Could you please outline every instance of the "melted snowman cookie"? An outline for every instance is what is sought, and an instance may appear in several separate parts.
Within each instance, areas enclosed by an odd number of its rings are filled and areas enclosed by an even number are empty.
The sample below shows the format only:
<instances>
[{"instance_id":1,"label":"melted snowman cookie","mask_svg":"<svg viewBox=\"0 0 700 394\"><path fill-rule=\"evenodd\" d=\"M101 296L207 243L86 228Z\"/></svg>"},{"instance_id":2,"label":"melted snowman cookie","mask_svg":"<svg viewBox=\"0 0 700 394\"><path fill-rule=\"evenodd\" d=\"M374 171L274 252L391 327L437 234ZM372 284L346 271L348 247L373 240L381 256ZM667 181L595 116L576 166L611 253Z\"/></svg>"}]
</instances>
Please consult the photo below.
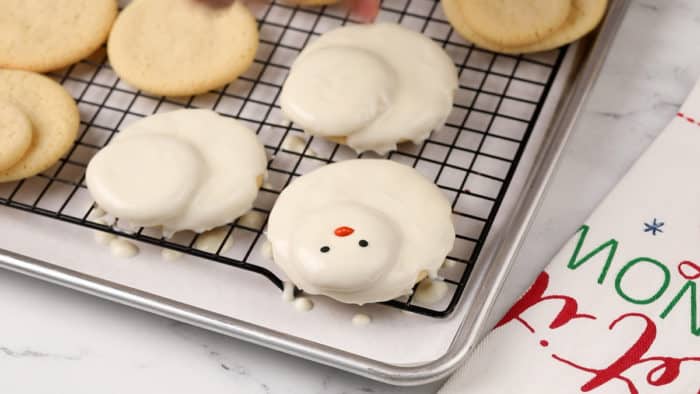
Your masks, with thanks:
<instances>
[{"instance_id":1,"label":"melted snowman cookie","mask_svg":"<svg viewBox=\"0 0 700 394\"><path fill-rule=\"evenodd\" d=\"M86 180L89 191L99 206L115 217L137 226L162 226L165 236L181 230L205 231L232 221L251 209L266 171L267 160L264 148L254 133L235 120L223 117L212 111L188 109L150 116L132 124L118 134L111 143L96 154L87 167Z\"/></svg>"},{"instance_id":2,"label":"melted snowman cookie","mask_svg":"<svg viewBox=\"0 0 700 394\"><path fill-rule=\"evenodd\" d=\"M280 96L281 109L288 118L298 124L308 133L346 144L358 152L371 150L382 154L395 149L397 143L409 141L419 143L426 139L432 130L441 127L451 111L455 92L458 87L457 71L451 59L442 48L426 36L393 23L381 23L376 25L346 26L326 33L305 48L293 64Z\"/></svg>"},{"instance_id":3,"label":"melted snowman cookie","mask_svg":"<svg viewBox=\"0 0 700 394\"><path fill-rule=\"evenodd\" d=\"M451 218L451 206L440 190L411 167L387 160L349 160L320 168L297 179L281 193L269 217L268 237L272 245L273 259L296 285L308 293L326 295L342 302L360 304L389 300L410 293L415 283L427 274L435 274L453 246L455 234Z\"/></svg>"}]
</instances>

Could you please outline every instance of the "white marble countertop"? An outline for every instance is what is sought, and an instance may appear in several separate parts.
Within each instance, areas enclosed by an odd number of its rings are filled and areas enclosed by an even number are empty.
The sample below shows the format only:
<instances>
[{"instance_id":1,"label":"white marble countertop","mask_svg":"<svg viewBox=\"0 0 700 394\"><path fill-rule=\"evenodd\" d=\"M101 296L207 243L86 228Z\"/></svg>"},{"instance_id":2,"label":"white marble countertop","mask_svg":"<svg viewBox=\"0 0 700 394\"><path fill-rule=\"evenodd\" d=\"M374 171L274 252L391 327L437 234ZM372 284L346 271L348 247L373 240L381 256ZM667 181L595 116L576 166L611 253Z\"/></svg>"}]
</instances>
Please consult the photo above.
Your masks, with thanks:
<instances>
[{"instance_id":1,"label":"white marble countertop","mask_svg":"<svg viewBox=\"0 0 700 394\"><path fill-rule=\"evenodd\" d=\"M0 393L119 393L132 392L286 394L434 393L440 384L409 388L391 387L292 357L11 273L0 271L0 312L4 318L0 327ZM671 118L700 74L700 3L695 0L634 0L605 67L566 151L563 161L520 257L498 303L495 314L499 314L525 288L551 256L588 214Z\"/></svg>"}]
</instances>

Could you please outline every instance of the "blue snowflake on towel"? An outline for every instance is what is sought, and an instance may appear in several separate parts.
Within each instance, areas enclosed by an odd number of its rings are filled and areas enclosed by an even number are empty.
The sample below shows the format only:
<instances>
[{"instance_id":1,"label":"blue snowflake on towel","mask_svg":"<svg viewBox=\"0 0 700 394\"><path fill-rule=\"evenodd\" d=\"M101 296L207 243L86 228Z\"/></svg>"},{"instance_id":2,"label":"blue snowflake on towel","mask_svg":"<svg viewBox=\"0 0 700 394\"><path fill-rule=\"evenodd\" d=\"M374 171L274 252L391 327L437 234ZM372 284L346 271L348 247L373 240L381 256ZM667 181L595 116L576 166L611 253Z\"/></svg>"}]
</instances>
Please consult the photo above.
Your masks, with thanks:
<instances>
[{"instance_id":1,"label":"blue snowflake on towel","mask_svg":"<svg viewBox=\"0 0 700 394\"><path fill-rule=\"evenodd\" d=\"M645 222L644 225L644 232L651 232L653 236L655 236L657 232L662 233L664 231L660 228L663 227L665 223L657 220L658 219L654 218L651 224Z\"/></svg>"}]
</instances>

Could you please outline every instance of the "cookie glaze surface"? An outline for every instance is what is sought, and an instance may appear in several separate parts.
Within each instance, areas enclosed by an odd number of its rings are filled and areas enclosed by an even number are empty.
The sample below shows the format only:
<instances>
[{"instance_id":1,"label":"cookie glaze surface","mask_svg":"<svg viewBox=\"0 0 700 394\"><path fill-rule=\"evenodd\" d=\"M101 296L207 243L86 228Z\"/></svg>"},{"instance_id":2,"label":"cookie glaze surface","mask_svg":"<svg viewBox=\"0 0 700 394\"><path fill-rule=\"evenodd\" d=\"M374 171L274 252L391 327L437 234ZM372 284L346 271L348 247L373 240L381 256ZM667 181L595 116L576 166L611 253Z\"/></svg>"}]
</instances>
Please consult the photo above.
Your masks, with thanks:
<instances>
[{"instance_id":1,"label":"cookie glaze surface","mask_svg":"<svg viewBox=\"0 0 700 394\"><path fill-rule=\"evenodd\" d=\"M266 172L267 161L264 148L253 133L235 120L223 117L210 110L179 110L151 116L135 122L119 133L110 144L97 153L88 165L86 176L88 189L97 203L113 216L137 226L162 226L166 236L181 230L205 231L232 221L251 209L261 182Z\"/></svg>"},{"instance_id":2,"label":"cookie glaze surface","mask_svg":"<svg viewBox=\"0 0 700 394\"><path fill-rule=\"evenodd\" d=\"M342 137L343 142L358 152L372 150L381 154L396 149L396 143L407 141L419 143L426 139L432 130L441 127L451 111L455 92L458 87L457 71L451 59L442 48L428 37L393 23L381 23L373 25L345 26L324 34L305 48L296 60L282 89L280 100L283 113L310 134L328 137Z\"/></svg>"}]
</instances>

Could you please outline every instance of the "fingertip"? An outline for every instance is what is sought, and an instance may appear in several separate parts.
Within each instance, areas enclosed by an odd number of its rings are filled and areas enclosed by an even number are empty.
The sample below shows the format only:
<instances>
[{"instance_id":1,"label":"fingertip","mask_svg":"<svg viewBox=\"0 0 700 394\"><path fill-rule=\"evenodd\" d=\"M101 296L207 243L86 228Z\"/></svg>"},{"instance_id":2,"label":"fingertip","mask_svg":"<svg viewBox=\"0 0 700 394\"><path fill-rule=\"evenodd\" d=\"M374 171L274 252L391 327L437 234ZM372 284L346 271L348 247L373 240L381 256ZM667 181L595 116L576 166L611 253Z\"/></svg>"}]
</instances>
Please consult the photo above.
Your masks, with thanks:
<instances>
[{"instance_id":1,"label":"fingertip","mask_svg":"<svg viewBox=\"0 0 700 394\"><path fill-rule=\"evenodd\" d=\"M379 12L380 0L349 0L349 4L350 8L352 14L358 18L363 22L368 23L373 22L376 18Z\"/></svg>"}]
</instances>

